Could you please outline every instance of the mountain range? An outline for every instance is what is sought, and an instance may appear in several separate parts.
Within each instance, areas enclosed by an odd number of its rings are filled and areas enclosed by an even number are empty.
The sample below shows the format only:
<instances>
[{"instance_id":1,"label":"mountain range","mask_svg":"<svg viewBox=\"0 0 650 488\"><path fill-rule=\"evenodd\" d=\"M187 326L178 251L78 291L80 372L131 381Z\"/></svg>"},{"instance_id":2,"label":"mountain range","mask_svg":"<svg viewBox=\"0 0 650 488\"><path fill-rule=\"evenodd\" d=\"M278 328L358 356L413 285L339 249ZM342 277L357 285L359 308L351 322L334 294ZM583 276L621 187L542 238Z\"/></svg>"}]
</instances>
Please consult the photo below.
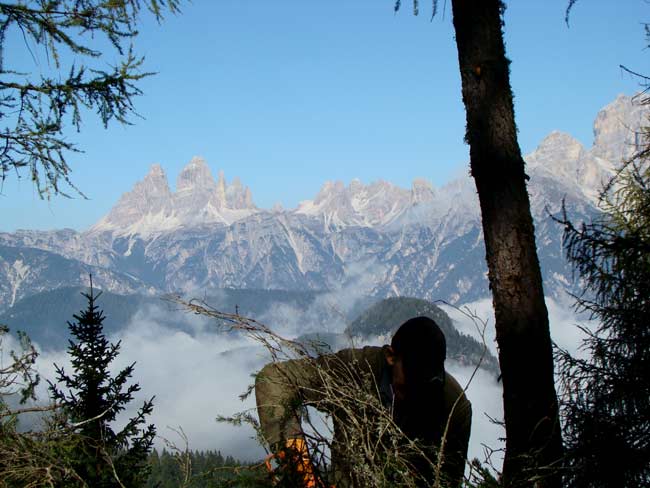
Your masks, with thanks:
<instances>
[{"instance_id":1,"label":"mountain range","mask_svg":"<svg viewBox=\"0 0 650 488\"><path fill-rule=\"evenodd\" d=\"M409 296L460 304L489 296L479 207L473 180L468 175L437 188L420 178L408 190L382 180L367 185L358 180L326 182L313 200L301 202L296 209L260 209L254 203L250 189L234 178L229 184L221 171L215 180L206 161L195 156L179 175L173 192L161 166L153 165L147 175L122 196L106 216L84 232L67 229L51 231L20 230L13 233L0 233L0 313L23 299L56 288L87 285L90 272L97 287L119 294L143 294L180 293L200 296L218 289L344 290L343 296ZM621 95L599 112L595 120L593 145L588 149L567 133L552 132L525 158L538 247L546 294L561 299L578 287L563 256L560 225L552 219L564 200L569 218L578 222L598 214L597 195L617 164L632 154L640 142L637 133L647 114L631 97Z\"/></svg>"}]
</instances>

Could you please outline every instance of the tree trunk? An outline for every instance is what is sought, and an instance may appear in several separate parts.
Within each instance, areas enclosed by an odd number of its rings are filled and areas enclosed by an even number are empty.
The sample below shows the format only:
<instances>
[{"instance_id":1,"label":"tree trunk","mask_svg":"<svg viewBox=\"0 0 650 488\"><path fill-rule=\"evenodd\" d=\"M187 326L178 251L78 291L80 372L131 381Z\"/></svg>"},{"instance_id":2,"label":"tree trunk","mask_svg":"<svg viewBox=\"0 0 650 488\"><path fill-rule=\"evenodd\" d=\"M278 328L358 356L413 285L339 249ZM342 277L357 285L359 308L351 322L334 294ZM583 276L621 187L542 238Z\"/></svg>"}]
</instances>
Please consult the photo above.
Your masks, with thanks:
<instances>
[{"instance_id":1,"label":"tree trunk","mask_svg":"<svg viewBox=\"0 0 650 488\"><path fill-rule=\"evenodd\" d=\"M541 274L537 255L523 160L517 139L512 96L509 79L509 62L505 56L501 17L503 6L500 0L452 0L453 16L462 82L462 93L467 116L466 142L470 145L471 171L476 183L481 208L490 286L493 295L500 366L502 373L506 435L506 451L503 472L504 486L560 487L559 475L553 473L562 452L547 309L544 300Z\"/></svg>"}]
</instances>

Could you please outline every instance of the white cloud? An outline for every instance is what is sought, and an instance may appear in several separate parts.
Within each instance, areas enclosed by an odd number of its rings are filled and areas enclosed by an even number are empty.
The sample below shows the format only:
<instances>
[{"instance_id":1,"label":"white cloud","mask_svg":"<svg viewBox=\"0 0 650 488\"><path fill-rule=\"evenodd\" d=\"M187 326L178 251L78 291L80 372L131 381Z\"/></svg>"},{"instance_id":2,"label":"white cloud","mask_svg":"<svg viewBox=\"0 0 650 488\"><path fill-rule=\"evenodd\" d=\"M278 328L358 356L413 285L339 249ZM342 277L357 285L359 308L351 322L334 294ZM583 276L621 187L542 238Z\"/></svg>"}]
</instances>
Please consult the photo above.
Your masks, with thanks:
<instances>
[{"instance_id":1,"label":"white cloud","mask_svg":"<svg viewBox=\"0 0 650 488\"><path fill-rule=\"evenodd\" d=\"M470 381L473 372L473 368L462 366L450 360L447 364L447 369L458 381L463 387L467 387L466 394L472 405L472 427L468 455L469 459L477 458L481 461L485 461L485 446L495 450L504 447L499 439L506 436L502 427L493 423L492 419L503 420L502 391L501 384L497 383L497 379L493 374L482 369L478 370L474 378ZM491 460L497 468L501 466L502 458L497 454Z\"/></svg>"},{"instance_id":2,"label":"white cloud","mask_svg":"<svg viewBox=\"0 0 650 488\"><path fill-rule=\"evenodd\" d=\"M584 335L580 330L579 326L590 328L594 328L594 322L589 320L583 315L576 314L570 307L570 303L560 303L552 298L545 298L549 316L549 323L552 340L560 347L572 353L576 353ZM453 320L458 330L475 338L480 341L481 337L479 331L482 321L487 324L485 331L485 339L489 349L493 354L497 355L496 332L494 326L494 316L491 299L484 299L461 305L456 308L445 305L441 306ZM476 316L478 320L472 320L467 314Z\"/></svg>"},{"instance_id":3,"label":"white cloud","mask_svg":"<svg viewBox=\"0 0 650 488\"><path fill-rule=\"evenodd\" d=\"M346 270L346 280L342 285L332 286L330 291L317 295L313 301L307 309L299 309L289 304L283 303L274 304L258 318L263 323L272 327L274 331L286 337L295 337L306 333L321 332L342 333L348 324L347 314L356 307L359 301L365 299L371 293L378 276L384 275L387 266L378 264L373 258L349 265Z\"/></svg>"},{"instance_id":4,"label":"white cloud","mask_svg":"<svg viewBox=\"0 0 650 488\"><path fill-rule=\"evenodd\" d=\"M261 349L249 347L250 342L232 335L201 331L193 334L160 326L154 318L165 310L148 309L137 316L120 334L121 350L111 369L115 372L136 361L132 381L140 384L142 389L117 422L117 428L140 407L143 401L155 395L154 410L148 421L156 425L160 437L155 444L163 447L163 437L181 444L180 439L170 428L181 427L187 435L191 449L220 449L223 453L246 459L259 459L265 453L251 438L254 434L251 428L237 428L215 421L218 415L229 415L254 406L254 397L243 402L238 399L253 379L249 375L258 369L268 360ZM67 353L63 351L42 354L38 361L39 372L46 379L55 379L54 362L71 372ZM47 396L45 384L38 391L42 402ZM114 343L118 338L110 338Z\"/></svg>"}]
</instances>

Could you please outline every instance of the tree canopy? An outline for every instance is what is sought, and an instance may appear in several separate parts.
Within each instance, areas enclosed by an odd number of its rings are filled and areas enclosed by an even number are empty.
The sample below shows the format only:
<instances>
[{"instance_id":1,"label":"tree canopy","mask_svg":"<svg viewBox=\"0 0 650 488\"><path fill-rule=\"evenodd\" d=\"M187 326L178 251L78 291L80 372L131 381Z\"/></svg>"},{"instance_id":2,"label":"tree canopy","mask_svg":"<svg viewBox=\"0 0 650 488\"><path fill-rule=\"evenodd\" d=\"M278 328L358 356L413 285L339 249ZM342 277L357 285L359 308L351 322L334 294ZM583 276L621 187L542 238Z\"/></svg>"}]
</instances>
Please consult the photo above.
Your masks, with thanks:
<instances>
[{"instance_id":1,"label":"tree canopy","mask_svg":"<svg viewBox=\"0 0 650 488\"><path fill-rule=\"evenodd\" d=\"M43 199L57 194L67 195L61 182L82 194L72 183L67 157L80 149L65 136L70 128L80 131L82 118L86 111L94 112L106 128L112 120L128 125L131 116L135 115L134 98L142 93L137 84L141 79L152 74L142 70L144 60L135 53L134 45L143 4L157 21L162 21L164 11L178 13L180 0L42 0L19 0L12 2L0 2L0 148L0 183L13 174L22 177L25 170ZM6 44L11 35L21 39L26 57L32 57L34 69L25 73L7 65ZM107 42L118 55L118 63L114 66L90 66L90 60L100 60L105 54L101 46ZM37 65L38 50L48 61L45 66Z\"/></svg>"}]
</instances>

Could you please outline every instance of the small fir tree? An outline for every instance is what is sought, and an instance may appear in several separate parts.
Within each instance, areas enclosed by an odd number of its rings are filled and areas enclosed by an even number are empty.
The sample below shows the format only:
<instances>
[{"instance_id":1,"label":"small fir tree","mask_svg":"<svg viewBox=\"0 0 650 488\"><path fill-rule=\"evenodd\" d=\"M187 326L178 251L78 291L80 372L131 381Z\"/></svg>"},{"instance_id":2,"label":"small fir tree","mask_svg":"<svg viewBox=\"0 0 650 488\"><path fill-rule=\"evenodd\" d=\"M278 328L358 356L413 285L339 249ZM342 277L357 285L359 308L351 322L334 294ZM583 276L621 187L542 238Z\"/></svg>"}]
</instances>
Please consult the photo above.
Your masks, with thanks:
<instances>
[{"instance_id":1,"label":"small fir tree","mask_svg":"<svg viewBox=\"0 0 650 488\"><path fill-rule=\"evenodd\" d=\"M70 455L76 470L88 485L94 487L141 487L147 480L149 469L147 458L152 446L155 430L154 425L146 425L146 417L153 411L153 398L145 402L134 417L130 418L124 427L117 432L111 427L118 414L133 400L133 395L141 389L137 383L127 386L127 382L133 372L135 362L112 377L108 367L119 354L120 342L114 344L109 342L103 332L104 314L95 304L100 294L94 294L91 281L90 292L82 294L88 301L87 308L74 316L74 322L68 322L68 327L76 341L70 340L68 350L71 360L73 373L69 374L55 364L58 385L50 382L51 398L62 407L67 426L79 434L81 440Z\"/></svg>"}]
</instances>

